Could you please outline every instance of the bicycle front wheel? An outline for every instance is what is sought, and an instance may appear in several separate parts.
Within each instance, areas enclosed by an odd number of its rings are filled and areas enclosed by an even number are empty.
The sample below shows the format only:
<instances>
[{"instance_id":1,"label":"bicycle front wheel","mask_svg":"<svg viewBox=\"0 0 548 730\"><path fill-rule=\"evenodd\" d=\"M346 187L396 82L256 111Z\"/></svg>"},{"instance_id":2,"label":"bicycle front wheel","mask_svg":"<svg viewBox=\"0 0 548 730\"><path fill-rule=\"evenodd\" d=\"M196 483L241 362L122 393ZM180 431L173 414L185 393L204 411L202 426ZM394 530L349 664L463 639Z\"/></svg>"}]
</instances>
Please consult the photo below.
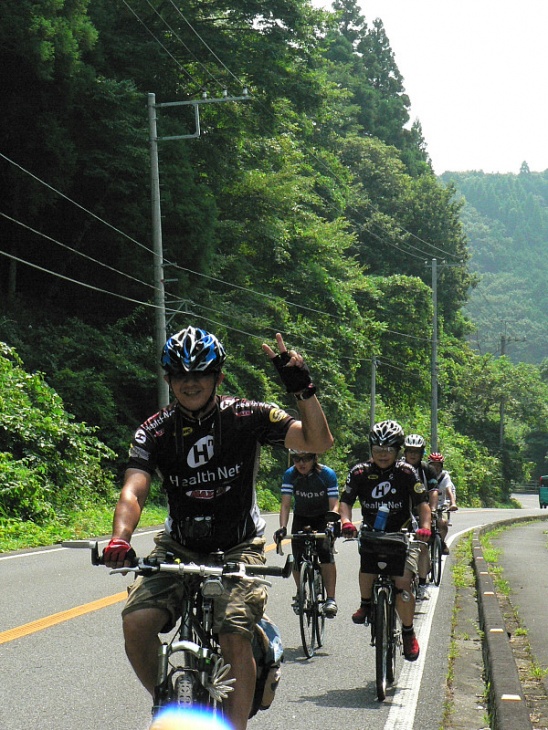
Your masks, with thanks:
<instances>
[{"instance_id":1,"label":"bicycle front wheel","mask_svg":"<svg viewBox=\"0 0 548 730\"><path fill-rule=\"evenodd\" d=\"M430 545L431 561L431 567L430 576L433 583L437 586L439 586L441 579L442 555L442 540L438 532L433 537Z\"/></svg>"},{"instance_id":2,"label":"bicycle front wheel","mask_svg":"<svg viewBox=\"0 0 548 730\"><path fill-rule=\"evenodd\" d=\"M325 638L325 618L324 609L326 598L326 592L324 582L319 568L315 570L315 590L316 596L314 618L317 644L318 648L323 646Z\"/></svg>"},{"instance_id":3,"label":"bicycle front wheel","mask_svg":"<svg viewBox=\"0 0 548 730\"><path fill-rule=\"evenodd\" d=\"M387 595L383 589L378 593L375 611L375 643L376 665L376 687L378 700L382 702L386 696L387 685L393 680L393 670L390 669L393 656L392 643L390 614L391 608L388 603ZM392 673L392 677L389 681L389 673Z\"/></svg>"},{"instance_id":4,"label":"bicycle front wheel","mask_svg":"<svg viewBox=\"0 0 548 730\"><path fill-rule=\"evenodd\" d=\"M303 648L306 657L311 658L315 652L317 638L315 626L316 596L313 567L306 561L301 565L299 587L299 613L300 629Z\"/></svg>"}]
</instances>

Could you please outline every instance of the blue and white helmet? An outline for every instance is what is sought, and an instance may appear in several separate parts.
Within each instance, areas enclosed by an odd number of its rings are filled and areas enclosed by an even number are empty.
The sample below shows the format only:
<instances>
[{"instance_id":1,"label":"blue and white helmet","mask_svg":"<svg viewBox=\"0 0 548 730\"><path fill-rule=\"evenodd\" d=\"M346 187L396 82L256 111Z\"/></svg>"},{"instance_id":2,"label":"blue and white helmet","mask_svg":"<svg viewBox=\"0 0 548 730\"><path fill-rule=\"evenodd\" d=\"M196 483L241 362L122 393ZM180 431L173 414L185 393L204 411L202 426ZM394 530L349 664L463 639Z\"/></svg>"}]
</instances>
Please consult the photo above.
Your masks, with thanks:
<instances>
[{"instance_id":1,"label":"blue and white helmet","mask_svg":"<svg viewBox=\"0 0 548 730\"><path fill-rule=\"evenodd\" d=\"M202 329L189 326L168 339L162 351L161 364L168 375L177 375L193 373L211 373L220 371L226 358L226 353L222 345L216 337Z\"/></svg>"}]
</instances>

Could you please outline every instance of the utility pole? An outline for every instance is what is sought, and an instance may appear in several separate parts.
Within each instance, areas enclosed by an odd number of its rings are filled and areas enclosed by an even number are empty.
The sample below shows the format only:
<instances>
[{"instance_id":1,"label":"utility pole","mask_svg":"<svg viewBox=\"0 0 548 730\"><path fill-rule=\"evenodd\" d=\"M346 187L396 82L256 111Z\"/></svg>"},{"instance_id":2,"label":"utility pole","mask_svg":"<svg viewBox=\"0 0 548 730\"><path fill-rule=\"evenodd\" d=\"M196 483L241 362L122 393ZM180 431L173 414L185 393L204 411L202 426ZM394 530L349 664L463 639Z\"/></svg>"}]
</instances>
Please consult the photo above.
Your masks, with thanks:
<instances>
[{"instance_id":1,"label":"utility pole","mask_svg":"<svg viewBox=\"0 0 548 730\"><path fill-rule=\"evenodd\" d=\"M148 93L148 109L151 164L152 238L153 242L154 268L155 337L157 370L157 390L158 404L161 409L169 403L169 388L164 379L164 373L160 363L161 353L167 338L166 328L164 263L162 238L158 148L158 141L165 141L197 138L201 136L199 106L203 104L244 101L251 99L245 87L242 96L238 97L229 96L225 90L221 98L209 98L205 92L201 99L171 102L156 104L155 93ZM156 109L173 106L192 106L194 110L195 130L192 134L158 137L157 131Z\"/></svg>"},{"instance_id":2,"label":"utility pole","mask_svg":"<svg viewBox=\"0 0 548 730\"><path fill-rule=\"evenodd\" d=\"M499 433L499 447L502 456L504 453L505 427L505 397L504 392L501 395L499 414L500 412ZM506 332L506 323L504 323L504 334L501 334L501 343L500 347L501 357L506 355L506 345L510 342L522 342L526 341L526 337L507 337Z\"/></svg>"},{"instance_id":3,"label":"utility pole","mask_svg":"<svg viewBox=\"0 0 548 730\"><path fill-rule=\"evenodd\" d=\"M432 292L433 314L432 337L431 370L431 448L432 452L438 452L438 381L437 377L438 371L437 358L438 336L438 316L437 293L437 259L433 258L431 263L432 267Z\"/></svg>"},{"instance_id":4,"label":"utility pole","mask_svg":"<svg viewBox=\"0 0 548 730\"><path fill-rule=\"evenodd\" d=\"M499 447L502 455L504 450L504 435L505 403L504 391L501 395L500 407L499 438ZM501 357L505 355L507 339L505 334L501 334Z\"/></svg>"},{"instance_id":5,"label":"utility pole","mask_svg":"<svg viewBox=\"0 0 548 730\"><path fill-rule=\"evenodd\" d=\"M433 311L431 357L431 449L434 452L438 451L438 289L437 285L438 281L438 263L436 258L432 258L431 263L425 262L426 266L431 266L432 272L432 297ZM462 266L463 262L456 264L448 264L444 261L441 261L442 267L455 267Z\"/></svg>"},{"instance_id":6,"label":"utility pole","mask_svg":"<svg viewBox=\"0 0 548 730\"><path fill-rule=\"evenodd\" d=\"M161 353L167 338L166 331L164 268L161 217L161 205L160 194L157 126L155 98L155 94L148 94L148 108L151 166L151 191L152 233L154 264L154 277L155 331L157 386L157 397L159 409L165 407L169 401L169 387L164 378L164 372L160 363Z\"/></svg>"},{"instance_id":7,"label":"utility pole","mask_svg":"<svg viewBox=\"0 0 548 730\"><path fill-rule=\"evenodd\" d=\"M374 355L372 359L371 376L371 385L370 408L370 429L372 429L375 423L375 412L376 390L376 374L377 360Z\"/></svg>"}]
</instances>

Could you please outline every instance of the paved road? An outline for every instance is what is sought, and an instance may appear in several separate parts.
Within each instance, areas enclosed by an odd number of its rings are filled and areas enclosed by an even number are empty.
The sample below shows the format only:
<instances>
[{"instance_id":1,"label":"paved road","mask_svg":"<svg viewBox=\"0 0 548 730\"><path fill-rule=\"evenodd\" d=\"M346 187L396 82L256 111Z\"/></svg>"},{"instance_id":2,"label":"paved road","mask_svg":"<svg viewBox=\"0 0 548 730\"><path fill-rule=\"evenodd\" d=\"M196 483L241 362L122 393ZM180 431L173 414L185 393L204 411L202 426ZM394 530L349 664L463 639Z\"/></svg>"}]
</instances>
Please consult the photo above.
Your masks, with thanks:
<instances>
[{"instance_id":1,"label":"paved road","mask_svg":"<svg viewBox=\"0 0 548 730\"><path fill-rule=\"evenodd\" d=\"M492 543L503 551L499 559L504 572L503 576L510 584L512 605L517 609L520 621L527 629L528 637L535 659L542 668L548 669L548 644L546 640L547 624L546 606L548 593L548 525L545 520L513 527L503 532ZM545 676L543 680L548 692L548 681Z\"/></svg>"},{"instance_id":2,"label":"paved road","mask_svg":"<svg viewBox=\"0 0 548 730\"><path fill-rule=\"evenodd\" d=\"M119 612L123 593L130 578L111 576L103 568L91 568L86 552L55 549L0 556L0 574L3 586L0 615L0 729L5 730L28 730L31 726L46 730L102 730L110 726L119 730L145 730L149 713L149 702L130 669L123 652ZM397 685L382 706L375 700L373 654L364 628L351 624L350 615L357 606L358 555L354 542L338 546L339 592L340 615L329 624L325 649L309 662L303 658L297 620L288 606L294 587L290 581L275 579L266 612L281 626L286 653L282 679L274 707L250 721L250 730L286 730L309 730L310 726L336 730L342 725L364 729L437 730L440 726L454 592L446 570L440 589L434 591L432 600L419 608L416 623L422 648L421 658L414 664L401 661ZM540 512L534 505L524 511L460 510L453 519L452 538L474 526L519 514ZM143 534L133 540L139 554L147 554L153 535ZM269 515L267 537L273 533L278 518ZM269 562L283 561L269 551ZM113 605L106 605L114 593Z\"/></svg>"}]
</instances>

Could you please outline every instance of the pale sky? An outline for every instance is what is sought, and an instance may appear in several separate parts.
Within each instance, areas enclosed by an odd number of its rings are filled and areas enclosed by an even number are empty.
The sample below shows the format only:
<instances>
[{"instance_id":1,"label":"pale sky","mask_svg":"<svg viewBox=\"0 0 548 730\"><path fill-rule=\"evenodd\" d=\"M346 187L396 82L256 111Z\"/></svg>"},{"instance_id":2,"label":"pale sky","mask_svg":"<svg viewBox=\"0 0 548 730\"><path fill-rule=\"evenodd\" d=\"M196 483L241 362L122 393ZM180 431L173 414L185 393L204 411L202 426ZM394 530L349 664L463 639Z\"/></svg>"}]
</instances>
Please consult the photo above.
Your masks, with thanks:
<instances>
[{"instance_id":1,"label":"pale sky","mask_svg":"<svg viewBox=\"0 0 548 730\"><path fill-rule=\"evenodd\" d=\"M533 172L548 170L548 0L396 0L358 0L368 25L378 16L382 20L411 104L411 120L419 118L436 175L446 171L481 170L485 172L518 173L523 160Z\"/></svg>"}]
</instances>

